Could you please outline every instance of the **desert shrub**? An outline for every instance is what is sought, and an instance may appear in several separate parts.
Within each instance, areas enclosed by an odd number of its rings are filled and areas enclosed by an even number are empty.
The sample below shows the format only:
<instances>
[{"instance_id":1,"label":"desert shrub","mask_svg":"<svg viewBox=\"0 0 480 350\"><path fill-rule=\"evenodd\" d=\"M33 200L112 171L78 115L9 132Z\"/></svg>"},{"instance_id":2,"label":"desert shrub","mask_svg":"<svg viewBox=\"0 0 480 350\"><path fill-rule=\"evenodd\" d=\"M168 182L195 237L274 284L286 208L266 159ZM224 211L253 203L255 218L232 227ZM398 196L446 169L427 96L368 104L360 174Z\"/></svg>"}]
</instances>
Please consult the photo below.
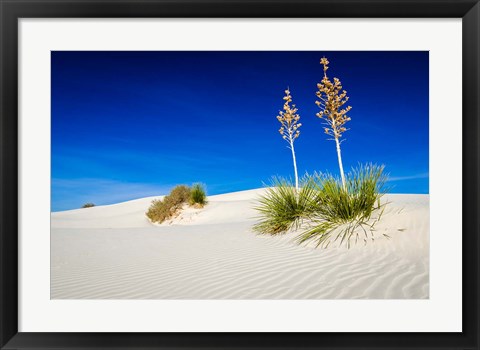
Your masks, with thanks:
<instances>
[{"instance_id":1,"label":"desert shrub","mask_svg":"<svg viewBox=\"0 0 480 350\"><path fill-rule=\"evenodd\" d=\"M178 186L177 186L173 189L172 190L169 195L164 198L164 200L169 202L173 206L179 205L184 203L188 201L190 197L191 191L191 190L188 186L184 185L180 185Z\"/></svg>"},{"instance_id":2,"label":"desert shrub","mask_svg":"<svg viewBox=\"0 0 480 350\"><path fill-rule=\"evenodd\" d=\"M157 222L160 223L173 216L181 207L185 203L189 200L191 191L189 187L184 185L179 185L174 188L170 193L170 194L164 197L163 200L153 200L149 208L146 213L147 217L153 222Z\"/></svg>"},{"instance_id":3,"label":"desert shrub","mask_svg":"<svg viewBox=\"0 0 480 350\"><path fill-rule=\"evenodd\" d=\"M94 205L96 204L92 203L88 202L90 203L86 203L80 208L88 208L96 206Z\"/></svg>"},{"instance_id":4,"label":"desert shrub","mask_svg":"<svg viewBox=\"0 0 480 350\"><path fill-rule=\"evenodd\" d=\"M258 205L254 208L260 213L258 223L254 225L253 230L261 234L267 234L274 235L284 233L292 229L298 229L304 219L308 218L315 212L317 192L315 184L308 178L301 180L301 188L297 191L292 181L278 177L274 177L266 191L258 200Z\"/></svg>"},{"instance_id":5,"label":"desert shrub","mask_svg":"<svg viewBox=\"0 0 480 350\"><path fill-rule=\"evenodd\" d=\"M373 241L374 226L380 219L386 204L381 204L380 200L386 191L385 184L387 177L384 173L384 166L369 164L352 169L345 177L346 191L344 187L342 180L330 174L314 174L311 179L317 191L315 212L310 223L310 227L301 233L298 238L298 242L315 241L317 246L325 246L340 239L340 244L345 242L349 248L352 238L356 242L362 238L366 242L370 237Z\"/></svg>"},{"instance_id":6,"label":"desert shrub","mask_svg":"<svg viewBox=\"0 0 480 350\"><path fill-rule=\"evenodd\" d=\"M189 204L192 205L198 205L202 207L207 203L206 192L203 185L199 183L197 183L192 186L190 193Z\"/></svg>"},{"instance_id":7,"label":"desert shrub","mask_svg":"<svg viewBox=\"0 0 480 350\"><path fill-rule=\"evenodd\" d=\"M146 213L146 216L153 222L162 222L171 215L170 209L163 200L152 200L151 204Z\"/></svg>"}]
</instances>

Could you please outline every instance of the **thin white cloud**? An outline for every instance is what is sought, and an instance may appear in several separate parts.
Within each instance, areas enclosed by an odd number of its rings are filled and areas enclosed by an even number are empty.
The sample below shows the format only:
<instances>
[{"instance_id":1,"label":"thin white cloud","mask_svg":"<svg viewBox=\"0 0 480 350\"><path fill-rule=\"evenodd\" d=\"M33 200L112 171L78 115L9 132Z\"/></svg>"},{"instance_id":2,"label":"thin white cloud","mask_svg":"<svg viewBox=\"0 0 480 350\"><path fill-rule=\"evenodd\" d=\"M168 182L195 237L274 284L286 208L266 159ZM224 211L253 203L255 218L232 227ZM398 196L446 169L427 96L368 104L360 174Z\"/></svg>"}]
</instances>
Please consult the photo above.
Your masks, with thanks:
<instances>
[{"instance_id":1,"label":"thin white cloud","mask_svg":"<svg viewBox=\"0 0 480 350\"><path fill-rule=\"evenodd\" d=\"M429 173L421 173L419 174L412 175L391 177L387 180L392 182L395 181L400 181L418 179L422 179L427 178L429 177Z\"/></svg>"}]
</instances>

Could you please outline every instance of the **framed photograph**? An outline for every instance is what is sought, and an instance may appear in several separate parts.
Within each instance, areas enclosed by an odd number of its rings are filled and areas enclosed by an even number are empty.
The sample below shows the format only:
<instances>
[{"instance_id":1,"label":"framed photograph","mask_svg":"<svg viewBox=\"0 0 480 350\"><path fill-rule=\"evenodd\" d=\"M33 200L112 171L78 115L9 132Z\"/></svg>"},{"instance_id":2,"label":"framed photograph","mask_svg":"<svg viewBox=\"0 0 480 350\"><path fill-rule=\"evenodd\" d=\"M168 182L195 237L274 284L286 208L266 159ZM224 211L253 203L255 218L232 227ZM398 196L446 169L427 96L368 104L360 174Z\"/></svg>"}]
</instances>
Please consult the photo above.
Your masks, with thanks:
<instances>
[{"instance_id":1,"label":"framed photograph","mask_svg":"<svg viewBox=\"0 0 480 350\"><path fill-rule=\"evenodd\" d=\"M1 349L108 348L270 348L361 349L478 349L478 154L480 5L477 0L386 1L173 1L2 1L1 170Z\"/></svg>"}]
</instances>

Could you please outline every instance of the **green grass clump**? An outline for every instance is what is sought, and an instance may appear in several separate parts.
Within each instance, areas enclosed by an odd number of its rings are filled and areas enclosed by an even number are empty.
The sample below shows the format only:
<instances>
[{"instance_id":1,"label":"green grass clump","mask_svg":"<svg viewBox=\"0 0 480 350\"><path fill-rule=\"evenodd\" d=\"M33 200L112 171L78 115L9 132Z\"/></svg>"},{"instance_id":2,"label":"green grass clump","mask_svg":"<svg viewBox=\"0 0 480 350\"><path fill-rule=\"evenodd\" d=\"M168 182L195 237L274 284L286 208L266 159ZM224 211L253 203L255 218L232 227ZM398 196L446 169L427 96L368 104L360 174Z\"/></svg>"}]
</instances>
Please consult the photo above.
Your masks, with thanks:
<instances>
[{"instance_id":1,"label":"green grass clump","mask_svg":"<svg viewBox=\"0 0 480 350\"><path fill-rule=\"evenodd\" d=\"M192 186L190 193L189 204L192 205L196 205L202 207L207 203L207 199L206 192L203 185L199 183L197 183Z\"/></svg>"},{"instance_id":2,"label":"green grass clump","mask_svg":"<svg viewBox=\"0 0 480 350\"><path fill-rule=\"evenodd\" d=\"M179 185L174 188L170 193L170 194L164 197L163 200L153 200L151 205L146 213L147 217L153 222L157 222L160 223L173 216L181 207L185 203L190 199L191 191L189 187L184 185Z\"/></svg>"},{"instance_id":3,"label":"green grass clump","mask_svg":"<svg viewBox=\"0 0 480 350\"><path fill-rule=\"evenodd\" d=\"M94 205L96 204L92 203L88 202L90 203L86 203L80 208L88 208L96 206Z\"/></svg>"},{"instance_id":4,"label":"green grass clump","mask_svg":"<svg viewBox=\"0 0 480 350\"><path fill-rule=\"evenodd\" d=\"M346 174L346 183L347 187L345 192L341 180L329 174L313 174L312 180L317 190L315 216L312 221L310 227L299 235L298 242L302 243L311 240L315 241L317 246L327 246L332 242L340 240L340 244L345 242L349 248L352 238L356 241L363 238L365 244L370 237L373 241L374 225L380 220L385 204L381 204L380 199L386 193L385 185L387 177L384 173L384 167L373 164L362 165Z\"/></svg>"},{"instance_id":5,"label":"green grass clump","mask_svg":"<svg viewBox=\"0 0 480 350\"><path fill-rule=\"evenodd\" d=\"M292 181L279 177L274 177L271 182L270 187L266 188L266 193L260 196L256 209L260 214L259 221L252 229L258 233L274 235L284 233L291 229L295 229L299 228L303 220L308 218L315 212L316 203L314 200L316 196L316 190L312 181L308 179L302 179L301 184L301 188L297 191Z\"/></svg>"}]
</instances>

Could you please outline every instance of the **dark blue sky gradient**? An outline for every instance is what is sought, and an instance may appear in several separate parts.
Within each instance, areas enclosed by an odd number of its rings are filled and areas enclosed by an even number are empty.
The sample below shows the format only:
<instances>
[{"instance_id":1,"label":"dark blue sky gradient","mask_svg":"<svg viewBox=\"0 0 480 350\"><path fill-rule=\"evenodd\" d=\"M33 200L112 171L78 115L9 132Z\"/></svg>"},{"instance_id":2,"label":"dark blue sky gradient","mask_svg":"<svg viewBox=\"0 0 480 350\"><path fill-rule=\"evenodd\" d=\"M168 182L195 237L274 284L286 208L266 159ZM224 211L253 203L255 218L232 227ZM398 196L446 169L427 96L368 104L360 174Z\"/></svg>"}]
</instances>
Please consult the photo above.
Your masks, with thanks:
<instances>
[{"instance_id":1,"label":"dark blue sky gradient","mask_svg":"<svg viewBox=\"0 0 480 350\"><path fill-rule=\"evenodd\" d=\"M316 85L322 78L321 56L325 55L330 61L329 75L340 78L350 97L351 117L342 147L344 166L347 170L358 163L373 162L386 165L393 193L428 193L428 52L87 52L52 52L52 211L78 208L84 203L107 204L141 197L165 194L175 184L205 182L209 195L261 187L272 175L293 176L291 154L278 132L279 126L276 116L283 105L284 89L289 86L303 124L300 137L295 143L299 173L322 171L339 172L334 144L323 132L321 120L316 117Z\"/></svg>"}]
</instances>

